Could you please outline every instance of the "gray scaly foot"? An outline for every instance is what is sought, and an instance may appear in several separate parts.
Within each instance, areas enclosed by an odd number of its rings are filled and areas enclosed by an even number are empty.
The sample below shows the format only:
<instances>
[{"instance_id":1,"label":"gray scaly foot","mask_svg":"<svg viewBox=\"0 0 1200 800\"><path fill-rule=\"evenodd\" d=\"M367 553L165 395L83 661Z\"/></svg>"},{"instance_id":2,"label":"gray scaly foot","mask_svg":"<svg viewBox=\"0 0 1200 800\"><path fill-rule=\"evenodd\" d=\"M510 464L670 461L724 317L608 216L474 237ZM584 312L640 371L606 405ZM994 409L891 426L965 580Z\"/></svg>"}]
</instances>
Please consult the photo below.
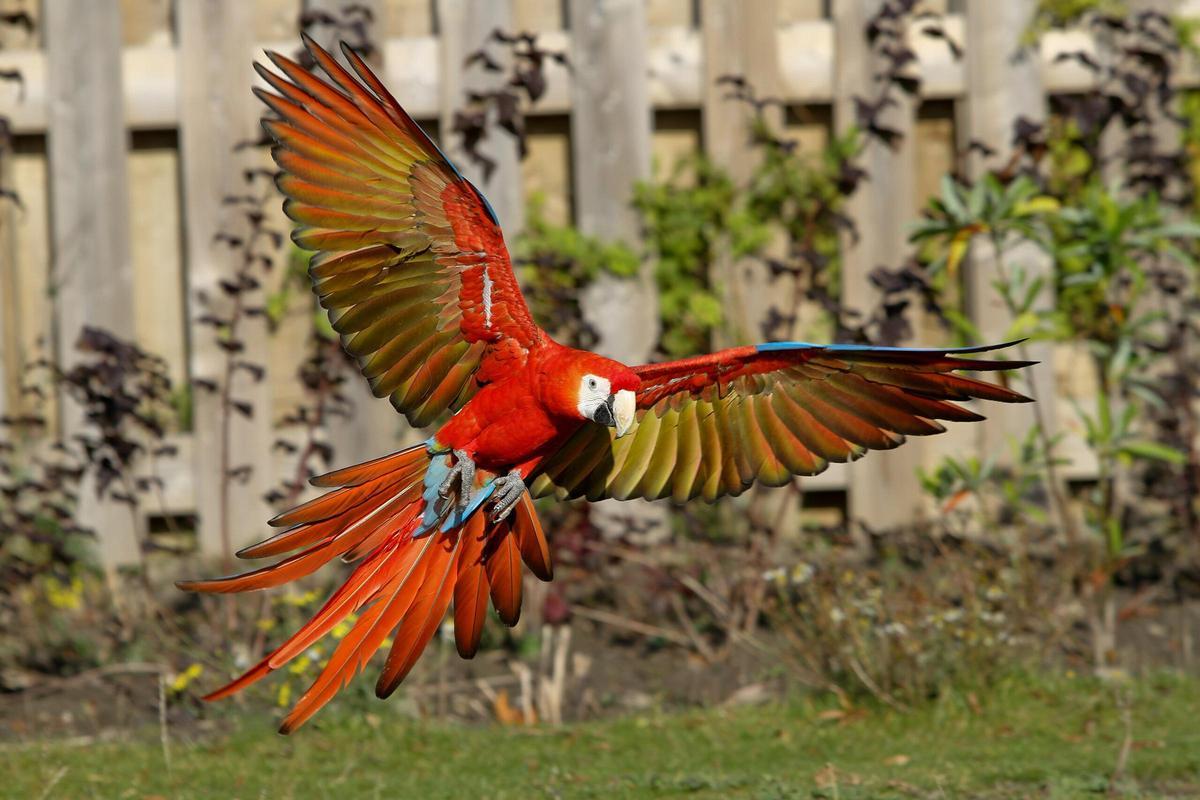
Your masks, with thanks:
<instances>
[{"instance_id":1,"label":"gray scaly foot","mask_svg":"<svg viewBox=\"0 0 1200 800\"><path fill-rule=\"evenodd\" d=\"M453 489L456 479L460 484L458 502L459 509L464 510L468 507L475 476L475 463L468 453L462 450L451 451L455 461L446 477L438 488L438 495L444 499L448 499Z\"/></svg>"},{"instance_id":2,"label":"gray scaly foot","mask_svg":"<svg viewBox=\"0 0 1200 800\"><path fill-rule=\"evenodd\" d=\"M505 476L498 478L495 483L495 490L492 508L492 522L499 522L508 516L526 490L526 486L520 472L514 468Z\"/></svg>"}]
</instances>

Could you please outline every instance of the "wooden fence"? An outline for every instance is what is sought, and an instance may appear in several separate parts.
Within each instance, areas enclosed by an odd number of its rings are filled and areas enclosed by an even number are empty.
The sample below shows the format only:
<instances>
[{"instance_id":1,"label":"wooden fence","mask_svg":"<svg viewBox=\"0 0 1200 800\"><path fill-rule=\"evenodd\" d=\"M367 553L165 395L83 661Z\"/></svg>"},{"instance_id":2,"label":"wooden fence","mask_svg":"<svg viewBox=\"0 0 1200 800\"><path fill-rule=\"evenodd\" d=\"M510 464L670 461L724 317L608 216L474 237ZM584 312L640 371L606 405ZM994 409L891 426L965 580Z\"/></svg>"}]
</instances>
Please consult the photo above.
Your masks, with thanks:
<instances>
[{"instance_id":1,"label":"wooden fence","mask_svg":"<svg viewBox=\"0 0 1200 800\"><path fill-rule=\"evenodd\" d=\"M23 85L0 84L0 110L18 135L16 153L5 161L3 181L21 192L26 209L10 211L0 225L0 365L4 378L0 414L23 403L14 387L38 340L56 342L62 359L82 324L99 324L168 357L175 380L213 378L224 362L210 332L199 323L198 292L212 291L233 267L230 251L213 240L230 218L221 198L242 191L241 170L265 161L261 149L234 151L234 143L256 137L258 110L248 90L260 80L248 68L268 48L293 53L298 42L287 24L300 9L287 0L140 0L42 0L0 0L0 7L29 7L38 17L35 39L9 38L0 52L0 68L20 71ZM733 72L804 110L792 127L808 145L854 123L852 97L870 93L878 66L864 35L865 22L884 0L834 0L830 3L777 0L435 0L371 0L385 81L413 115L445 130L465 91L495 79L463 61L493 28L536 28L545 47L568 52L572 70L549 64L547 94L531 108L531 156L522 162L508 139L493 136L486 148L499 163L493 180L483 186L510 234L522 226L526 195L536 189L548 194L550 213L595 234L635 241L638 231L628 203L631 186L682 152L701 147L736 176L748 174L744 107L727 100L715 77ZM922 35L920 21L909 32L921 81L920 98L890 110L888 122L905 136L896 150L872 144L864 156L871 182L851 200L863 237L847 249L844 284L849 303L862 307L873 300L867 273L904 252L906 227L964 143L977 139L1005 152L1016 117L1043 118L1046 93L1078 91L1093 79L1088 71L1056 54L1099 49L1086 32L1052 33L1028 59L1014 59L1035 0L969 0L943 20L946 32L966 49L960 61L944 41ZM913 468L953 451L995 450L1029 423L1028 410L1006 410L986 426L966 426L807 480L807 487L848 491L851 515L875 528L922 513ZM260 383L239 377L238 393L269 413L234 421L235 463L252 466L250 481L234 486L235 540L255 539L269 513L261 497L285 467L270 446L276 435L265 422L296 400L291 381L307 317L300 313L273 336L261 329L249 338L250 359L269 365L270 376ZM207 553L219 550L216 512L222 479L216 458L221 412L215 399L196 392L191 432L172 435L181 452L165 469L167 511L197 514L199 547ZM656 326L652 285L645 275L633 282L606 280L587 296L586 313L598 326L607 352L634 361L648 355ZM356 387L357 415L328 431L342 462L379 455L406 435L389 406ZM740 290L728 298L734 319L752 323L763 315L771 285L751 264L719 264L717 280ZM86 520L100 531L109 564L135 559L137 534L104 503L89 502ZM985 261L969 271L974 315L988 336L1000 336L1007 322L994 306ZM163 15L159 33L129 33L149 7ZM1045 353L1039 385L1061 385L1053 353ZM1073 422L1051 401L1048 416L1070 429ZM307 0L308 9L337 9L340 0ZM57 414L65 431L80 423L67 413ZM279 10L273 27L263 25L267 6ZM1081 477L1091 469L1081 457L1073 467Z\"/></svg>"}]
</instances>

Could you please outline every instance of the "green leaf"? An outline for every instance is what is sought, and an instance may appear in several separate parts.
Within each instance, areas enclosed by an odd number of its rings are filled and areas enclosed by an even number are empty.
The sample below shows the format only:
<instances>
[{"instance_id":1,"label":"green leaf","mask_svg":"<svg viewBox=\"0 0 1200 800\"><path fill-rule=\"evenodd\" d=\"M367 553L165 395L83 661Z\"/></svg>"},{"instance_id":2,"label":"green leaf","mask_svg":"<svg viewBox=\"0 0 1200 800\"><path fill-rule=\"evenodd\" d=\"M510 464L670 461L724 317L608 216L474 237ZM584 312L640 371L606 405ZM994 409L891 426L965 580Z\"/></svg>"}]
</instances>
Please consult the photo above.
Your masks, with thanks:
<instances>
[{"instance_id":1,"label":"green leaf","mask_svg":"<svg viewBox=\"0 0 1200 800\"><path fill-rule=\"evenodd\" d=\"M1200 238L1200 223L1191 221L1184 221L1182 222L1170 223L1159 228L1157 232L1161 236L1169 238Z\"/></svg>"},{"instance_id":2,"label":"green leaf","mask_svg":"<svg viewBox=\"0 0 1200 800\"><path fill-rule=\"evenodd\" d=\"M720 301L714 295L698 292L689 297L688 307L691 313L699 322L707 326L717 326L722 320L724 315Z\"/></svg>"},{"instance_id":3,"label":"green leaf","mask_svg":"<svg viewBox=\"0 0 1200 800\"><path fill-rule=\"evenodd\" d=\"M1039 330L1040 319L1039 315L1031 311L1027 311L1018 315L1011 323L1006 333L1006 339L1028 338Z\"/></svg>"},{"instance_id":4,"label":"green leaf","mask_svg":"<svg viewBox=\"0 0 1200 800\"><path fill-rule=\"evenodd\" d=\"M960 188L951 175L945 173L941 180L941 195L940 199L948 214L957 221L966 221L968 217L967 210L963 204L959 195Z\"/></svg>"},{"instance_id":5,"label":"green leaf","mask_svg":"<svg viewBox=\"0 0 1200 800\"><path fill-rule=\"evenodd\" d=\"M1180 465L1186 462L1186 457L1184 453L1177 449L1161 443L1147 440L1124 441L1120 448L1120 452L1139 458L1163 461L1171 464Z\"/></svg>"},{"instance_id":6,"label":"green leaf","mask_svg":"<svg viewBox=\"0 0 1200 800\"><path fill-rule=\"evenodd\" d=\"M318 335L327 340L334 341L338 340L338 335L332 326L325 310L319 309L315 311L313 320L314 326Z\"/></svg>"},{"instance_id":7,"label":"green leaf","mask_svg":"<svg viewBox=\"0 0 1200 800\"><path fill-rule=\"evenodd\" d=\"M1047 195L1041 195L1018 202L1014 207L1013 211L1016 216L1028 216L1038 214L1048 214L1056 212L1062 207L1058 199Z\"/></svg>"},{"instance_id":8,"label":"green leaf","mask_svg":"<svg viewBox=\"0 0 1200 800\"><path fill-rule=\"evenodd\" d=\"M286 284L284 287L268 296L265 305L265 311L268 320L271 326L277 326L282 320L286 312L291 293Z\"/></svg>"},{"instance_id":9,"label":"green leaf","mask_svg":"<svg viewBox=\"0 0 1200 800\"><path fill-rule=\"evenodd\" d=\"M967 197L968 206L967 211L968 217L973 220L982 216L987 200L987 185L986 181L980 181L972 187Z\"/></svg>"}]
</instances>

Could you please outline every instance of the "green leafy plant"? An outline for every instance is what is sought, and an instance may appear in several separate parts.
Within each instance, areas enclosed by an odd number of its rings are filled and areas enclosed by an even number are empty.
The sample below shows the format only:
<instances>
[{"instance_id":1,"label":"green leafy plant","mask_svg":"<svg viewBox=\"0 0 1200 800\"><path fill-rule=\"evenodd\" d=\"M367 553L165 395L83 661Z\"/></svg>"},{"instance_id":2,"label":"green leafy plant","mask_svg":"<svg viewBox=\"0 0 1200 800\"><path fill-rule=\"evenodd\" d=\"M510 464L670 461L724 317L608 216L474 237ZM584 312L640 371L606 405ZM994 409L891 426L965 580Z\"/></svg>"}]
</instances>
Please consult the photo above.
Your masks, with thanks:
<instances>
[{"instance_id":1,"label":"green leafy plant","mask_svg":"<svg viewBox=\"0 0 1200 800\"><path fill-rule=\"evenodd\" d=\"M1002 460L996 455L946 456L933 470L918 469L923 490L936 500L944 519L957 533L965 535L974 530L999 531L1017 526L1045 528L1051 520L1046 512L1043 477L1052 458L1057 466L1066 465L1066 460L1053 454L1062 438L1062 433L1051 438L1047 449L1036 428L1031 427L1024 437L1013 442L1009 459Z\"/></svg>"},{"instance_id":2,"label":"green leafy plant","mask_svg":"<svg viewBox=\"0 0 1200 800\"><path fill-rule=\"evenodd\" d=\"M1039 0L1035 9L1031 20L1023 36L1022 43L1028 47L1037 43L1045 33L1079 24L1088 17L1097 15L1116 16L1127 14L1129 10L1128 3L1123 0Z\"/></svg>"},{"instance_id":3,"label":"green leafy plant","mask_svg":"<svg viewBox=\"0 0 1200 800\"><path fill-rule=\"evenodd\" d=\"M532 197L528 208L526 226L514 244L514 255L533 315L538 322L566 342L585 347L595 344L596 336L584 320L580 303L582 291L603 272L620 277L629 277L636 274L640 264L637 254L624 243L607 242L585 235L573 226L554 224L546 218L544 196Z\"/></svg>"},{"instance_id":4,"label":"green leafy plant","mask_svg":"<svg viewBox=\"0 0 1200 800\"><path fill-rule=\"evenodd\" d=\"M1200 224L1175 218L1156 194L1134 195L1093 175L1082 187L1060 183L1065 196L1053 197L1030 175L1005 183L993 174L968 187L946 178L940 196L931 202L924 221L914 229L913 239L921 244L935 274L952 279L977 236L989 239L995 267L994 289L1003 300L1012 321L1008 335L1033 337L1076 346L1090 355L1097 386L1090 410L1073 401L1098 469L1095 487L1085 498L1084 521L1100 547L1088 581L1100 605L1111 603L1112 578L1139 551L1128 538L1130 497L1121 498L1121 489L1141 462L1155 461L1182 467L1188 454L1157 438L1145 421L1167 402L1161 390L1162 367L1170 348L1166 337L1169 305L1156 301L1166 273L1185 281L1196 269L1194 240L1200 236ZM983 464L947 463L939 474L926 477L926 488L941 500L951 491L978 491L982 481L995 479ZM1058 492L1064 530L1074 529L1054 473L1058 440L1048 437L1039 419L1049 490ZM1048 272L1034 272L1012 258L1015 246L1031 243L1051 264ZM954 316L963 335L974 340L978 334L961 313ZM1105 659L1111 645L1097 648L1097 661ZM1052 302L1038 301L1045 291L1051 292ZM1115 634L1109 629L1100 638L1111 640Z\"/></svg>"},{"instance_id":5,"label":"green leafy plant","mask_svg":"<svg viewBox=\"0 0 1200 800\"><path fill-rule=\"evenodd\" d=\"M732 229L738 191L729 175L709 160L697 156L680 160L662 182L640 184L635 190L633 203L641 218L646 244L654 260L654 274L663 329L660 347L666 355L677 356L702 352L710 347L712 333L724 320L724 312L719 294L711 282L711 266L717 261L724 236Z\"/></svg>"}]
</instances>

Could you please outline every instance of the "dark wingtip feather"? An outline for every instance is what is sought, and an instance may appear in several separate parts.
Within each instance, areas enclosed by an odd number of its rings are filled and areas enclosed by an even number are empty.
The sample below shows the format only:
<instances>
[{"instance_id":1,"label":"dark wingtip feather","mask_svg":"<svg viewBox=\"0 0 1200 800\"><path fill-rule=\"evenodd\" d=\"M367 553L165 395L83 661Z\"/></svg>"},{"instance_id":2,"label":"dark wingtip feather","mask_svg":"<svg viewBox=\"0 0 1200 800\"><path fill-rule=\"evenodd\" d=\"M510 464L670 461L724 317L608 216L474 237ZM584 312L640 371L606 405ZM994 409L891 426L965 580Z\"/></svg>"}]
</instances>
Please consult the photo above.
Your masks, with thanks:
<instances>
[{"instance_id":1,"label":"dark wingtip feather","mask_svg":"<svg viewBox=\"0 0 1200 800\"><path fill-rule=\"evenodd\" d=\"M316 41L311 35L302 30L300 34L303 45L308 52L314 55L318 52L323 53L327 52Z\"/></svg>"},{"instance_id":2,"label":"dark wingtip feather","mask_svg":"<svg viewBox=\"0 0 1200 800\"><path fill-rule=\"evenodd\" d=\"M1023 369L1039 363L1034 361L992 361L977 359L963 359L952 367L952 371L985 372L999 372Z\"/></svg>"},{"instance_id":3,"label":"dark wingtip feather","mask_svg":"<svg viewBox=\"0 0 1200 800\"><path fill-rule=\"evenodd\" d=\"M257 61L254 61L252 66L256 73L265 80L268 80L268 76L273 74L264 65ZM251 91L257 96L261 97L260 91L261 92L265 91L260 87L256 86L251 88ZM268 51L268 58L272 54Z\"/></svg>"},{"instance_id":4,"label":"dark wingtip feather","mask_svg":"<svg viewBox=\"0 0 1200 800\"><path fill-rule=\"evenodd\" d=\"M286 100L280 95L267 90L262 87L255 86L251 88L252 94L265 105L271 113L277 113L276 108L276 102ZM268 117L268 119L274 119L281 118L282 114L280 117Z\"/></svg>"},{"instance_id":5,"label":"dark wingtip feather","mask_svg":"<svg viewBox=\"0 0 1200 800\"><path fill-rule=\"evenodd\" d=\"M954 348L947 348L944 352L950 354L958 354L981 353L990 352L1004 349L1022 344L1028 340L1028 337L1021 338L993 344L976 345Z\"/></svg>"},{"instance_id":6,"label":"dark wingtip feather","mask_svg":"<svg viewBox=\"0 0 1200 800\"><path fill-rule=\"evenodd\" d=\"M269 50L264 52L265 54L272 64L286 71L286 67L295 64L290 58L274 50Z\"/></svg>"},{"instance_id":7,"label":"dark wingtip feather","mask_svg":"<svg viewBox=\"0 0 1200 800\"><path fill-rule=\"evenodd\" d=\"M993 350L1003 349L1021 344L1029 340L1027 336L1020 338L990 345L980 345L969 348L963 348L962 351L986 352Z\"/></svg>"}]
</instances>

